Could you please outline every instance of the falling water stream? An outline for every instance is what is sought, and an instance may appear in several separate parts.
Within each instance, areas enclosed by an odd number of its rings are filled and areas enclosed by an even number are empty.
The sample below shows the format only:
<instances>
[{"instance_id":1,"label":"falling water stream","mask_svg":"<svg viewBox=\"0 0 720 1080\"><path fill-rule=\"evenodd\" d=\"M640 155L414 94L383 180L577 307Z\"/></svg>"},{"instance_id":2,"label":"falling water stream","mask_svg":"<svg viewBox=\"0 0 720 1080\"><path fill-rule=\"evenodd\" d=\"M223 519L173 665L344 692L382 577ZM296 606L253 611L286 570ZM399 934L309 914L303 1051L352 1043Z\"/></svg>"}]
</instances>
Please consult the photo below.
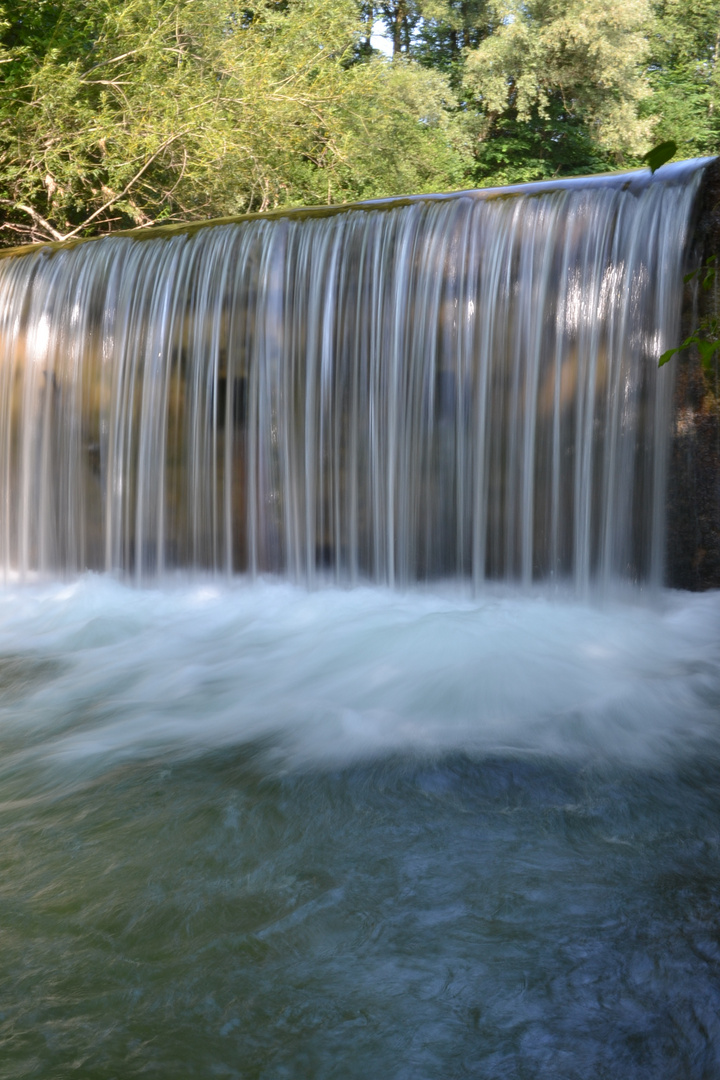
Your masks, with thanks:
<instances>
[{"instance_id":1,"label":"falling water stream","mask_svg":"<svg viewBox=\"0 0 720 1080\"><path fill-rule=\"evenodd\" d=\"M686 237L702 168L691 161L669 169L666 181L638 174L522 189L509 196L482 192L299 220L252 221L142 242L124 237L0 262L0 443L2 447L0 561L7 568L54 573L89 568L130 571L138 581L176 567L276 573L311 585L319 574L344 582L408 583L447 576L520 581L568 578L581 590L593 580L662 580L666 446L672 385L671 369L657 373L656 358L678 336Z\"/></svg>"},{"instance_id":2,"label":"falling water stream","mask_svg":"<svg viewBox=\"0 0 720 1080\"><path fill-rule=\"evenodd\" d=\"M144 241L122 236L0 260L0 884L0 1077L170 1077L578 1080L707 1080L720 1075L720 599L663 588L668 439L672 420L673 365L657 370L657 355L679 339L681 292L703 163L689 162L646 173L361 206L325 216L249 220Z\"/></svg>"}]
</instances>

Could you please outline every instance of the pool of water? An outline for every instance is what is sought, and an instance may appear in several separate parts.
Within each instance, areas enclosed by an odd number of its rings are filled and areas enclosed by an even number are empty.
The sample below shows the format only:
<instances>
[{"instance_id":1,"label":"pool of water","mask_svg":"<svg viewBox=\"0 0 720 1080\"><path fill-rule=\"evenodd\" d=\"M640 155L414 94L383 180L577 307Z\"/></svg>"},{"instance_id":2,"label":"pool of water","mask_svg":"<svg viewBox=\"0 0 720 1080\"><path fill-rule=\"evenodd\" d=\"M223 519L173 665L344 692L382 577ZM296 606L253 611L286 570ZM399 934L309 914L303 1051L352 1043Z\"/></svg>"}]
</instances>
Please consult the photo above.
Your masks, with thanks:
<instances>
[{"instance_id":1,"label":"pool of water","mask_svg":"<svg viewBox=\"0 0 720 1080\"><path fill-rule=\"evenodd\" d=\"M474 597L449 588L400 594L378 589L299 589L277 582L168 581L161 589L136 590L107 578L88 576L71 583L6 584L0 594L0 1054L2 1078L55 1077L428 1078L709 1078L720 1075L720 594L633 594L590 602L551 592L490 591Z\"/></svg>"}]
</instances>

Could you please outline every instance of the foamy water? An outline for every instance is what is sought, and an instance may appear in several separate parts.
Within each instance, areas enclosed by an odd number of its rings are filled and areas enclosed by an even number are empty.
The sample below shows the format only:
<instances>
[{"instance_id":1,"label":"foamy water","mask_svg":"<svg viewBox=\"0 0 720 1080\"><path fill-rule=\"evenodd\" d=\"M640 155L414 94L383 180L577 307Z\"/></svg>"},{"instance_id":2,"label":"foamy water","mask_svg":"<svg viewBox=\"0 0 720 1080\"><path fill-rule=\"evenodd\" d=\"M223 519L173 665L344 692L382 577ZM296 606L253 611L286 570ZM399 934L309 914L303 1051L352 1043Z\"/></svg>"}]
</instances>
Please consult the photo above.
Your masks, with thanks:
<instances>
[{"instance_id":1,"label":"foamy water","mask_svg":"<svg viewBox=\"0 0 720 1080\"><path fill-rule=\"evenodd\" d=\"M162 589L139 590L92 574L71 583L7 587L0 595L0 656L5 656L6 684L1 719L4 770L12 769L13 756L105 766L127 757L163 751L194 753L207 748L261 741L285 767L328 762L339 764L392 752L490 754L507 751L642 764L698 751L701 742L720 737L720 594L671 593L601 603L584 602L552 593L489 592L473 598L457 592L319 589L313 592L276 582L217 584L211 580L173 583Z\"/></svg>"}]
</instances>

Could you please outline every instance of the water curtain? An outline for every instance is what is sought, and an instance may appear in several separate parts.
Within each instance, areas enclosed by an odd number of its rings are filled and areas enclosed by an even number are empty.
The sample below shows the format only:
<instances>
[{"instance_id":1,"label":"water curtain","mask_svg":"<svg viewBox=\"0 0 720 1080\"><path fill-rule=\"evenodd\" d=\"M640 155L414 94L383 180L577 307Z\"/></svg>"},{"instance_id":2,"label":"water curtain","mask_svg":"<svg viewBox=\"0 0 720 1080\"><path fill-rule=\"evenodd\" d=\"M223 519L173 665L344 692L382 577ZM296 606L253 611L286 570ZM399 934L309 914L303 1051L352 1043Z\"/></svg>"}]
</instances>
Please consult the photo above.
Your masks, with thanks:
<instances>
[{"instance_id":1,"label":"water curtain","mask_svg":"<svg viewBox=\"0 0 720 1080\"><path fill-rule=\"evenodd\" d=\"M248 220L155 239L112 238L0 260L0 563L7 572L72 573L87 567L130 574L140 581L175 568L285 575L309 583L329 579L400 584L431 578L569 580L579 589L618 578L659 582L663 574L666 449L670 424L672 365L657 371L657 356L678 338L685 250L701 168L697 161L646 173L359 207L325 216Z\"/></svg>"}]
</instances>

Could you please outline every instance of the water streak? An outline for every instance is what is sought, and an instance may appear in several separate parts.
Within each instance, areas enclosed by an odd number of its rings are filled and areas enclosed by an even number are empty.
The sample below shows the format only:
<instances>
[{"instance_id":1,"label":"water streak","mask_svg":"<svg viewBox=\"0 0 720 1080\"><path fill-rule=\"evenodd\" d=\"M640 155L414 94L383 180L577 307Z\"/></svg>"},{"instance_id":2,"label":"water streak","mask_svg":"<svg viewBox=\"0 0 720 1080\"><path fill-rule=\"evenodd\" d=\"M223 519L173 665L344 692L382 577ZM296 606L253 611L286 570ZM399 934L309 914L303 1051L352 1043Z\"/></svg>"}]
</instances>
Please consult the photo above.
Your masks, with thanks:
<instances>
[{"instance_id":1,"label":"water streak","mask_svg":"<svg viewBox=\"0 0 720 1080\"><path fill-rule=\"evenodd\" d=\"M445 576L507 580L570 579L579 590L616 579L662 581L667 444L672 371L655 369L658 353L677 338L685 251L701 164L692 162L649 173L527 187L503 197L482 192L353 210L321 218L258 220L159 239L108 238L71 249L0 261L0 562L7 571L65 573L91 568L129 572L139 581L177 566L224 572L274 572L311 584L318 578L399 583Z\"/></svg>"}]
</instances>

